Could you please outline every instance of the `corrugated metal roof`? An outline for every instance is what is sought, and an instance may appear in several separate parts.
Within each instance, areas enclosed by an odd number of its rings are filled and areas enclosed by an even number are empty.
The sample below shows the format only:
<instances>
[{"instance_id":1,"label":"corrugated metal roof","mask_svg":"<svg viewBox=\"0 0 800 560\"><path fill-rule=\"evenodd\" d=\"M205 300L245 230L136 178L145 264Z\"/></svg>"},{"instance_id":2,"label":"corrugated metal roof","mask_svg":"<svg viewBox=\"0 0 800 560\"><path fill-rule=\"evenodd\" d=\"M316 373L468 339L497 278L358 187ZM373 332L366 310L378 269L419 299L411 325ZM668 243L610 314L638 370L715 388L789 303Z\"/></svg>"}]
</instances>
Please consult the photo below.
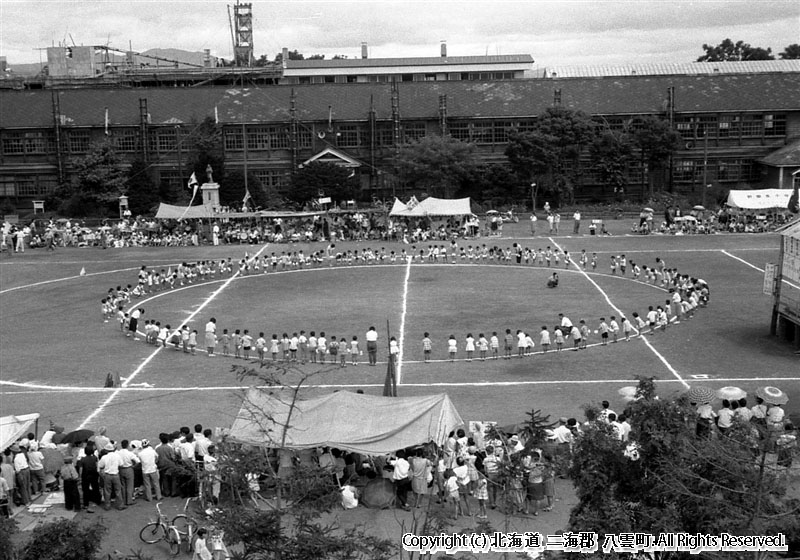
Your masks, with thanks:
<instances>
[{"instance_id":1,"label":"corrugated metal roof","mask_svg":"<svg viewBox=\"0 0 800 560\"><path fill-rule=\"evenodd\" d=\"M457 81L397 83L403 120L438 118L439 94L446 95L448 118L506 118L535 116L554 105L554 91L560 90L561 106L593 114L620 115L661 113L665 111L668 88L675 87L675 112L696 113L730 111L800 111L800 73L702 76L673 76L515 80L488 82ZM298 117L305 121L327 121L329 106L333 119L339 121L365 121L372 105L379 120L391 119L391 84L321 84L298 86L268 86L246 90L218 88L80 89L57 91L66 124L77 126L104 126L104 108L108 106L111 125L137 126L139 117L139 98L146 98L152 124L168 124L176 120L186 123L199 122L217 112L222 123L248 122L288 122L291 91L296 91ZM39 128L53 126L51 90L32 91L0 91L0 128Z\"/></svg>"},{"instance_id":2,"label":"corrugated metal roof","mask_svg":"<svg viewBox=\"0 0 800 560\"><path fill-rule=\"evenodd\" d=\"M308 60L286 60L286 68L291 70L302 69L347 68L398 67L403 66L430 66L476 64L518 63L528 65L532 64L534 60L530 54L512 54L510 55L469 56L429 57L354 59Z\"/></svg>"},{"instance_id":3,"label":"corrugated metal roof","mask_svg":"<svg viewBox=\"0 0 800 560\"><path fill-rule=\"evenodd\" d=\"M793 142L776 150L760 160L758 162L775 167L789 167L796 166L800 167L800 139Z\"/></svg>"},{"instance_id":4,"label":"corrugated metal roof","mask_svg":"<svg viewBox=\"0 0 800 560\"><path fill-rule=\"evenodd\" d=\"M631 76L678 75L766 73L775 72L800 72L800 60L768 60L766 61L736 61L714 62L674 63L655 63L620 65L592 65L543 67L534 69L537 75L549 78Z\"/></svg>"}]
</instances>

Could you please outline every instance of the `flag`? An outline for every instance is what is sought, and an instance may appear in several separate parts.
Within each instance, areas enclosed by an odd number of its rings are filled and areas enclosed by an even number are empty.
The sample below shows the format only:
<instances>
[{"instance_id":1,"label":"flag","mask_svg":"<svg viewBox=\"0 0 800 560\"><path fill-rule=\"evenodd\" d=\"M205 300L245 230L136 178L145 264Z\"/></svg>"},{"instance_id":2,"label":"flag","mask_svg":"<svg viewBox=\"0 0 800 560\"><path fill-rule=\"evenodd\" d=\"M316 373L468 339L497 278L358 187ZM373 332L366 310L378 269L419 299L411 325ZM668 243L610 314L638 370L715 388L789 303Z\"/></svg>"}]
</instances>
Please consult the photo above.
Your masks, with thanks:
<instances>
[{"instance_id":1,"label":"flag","mask_svg":"<svg viewBox=\"0 0 800 560\"><path fill-rule=\"evenodd\" d=\"M109 114L108 107L105 107L105 116L104 121L105 135L108 136L109 134Z\"/></svg>"},{"instance_id":2,"label":"flag","mask_svg":"<svg viewBox=\"0 0 800 560\"><path fill-rule=\"evenodd\" d=\"M193 172L188 183L188 188L193 190L193 197L195 193L196 194L197 189L199 185L199 182L197 181L196 174Z\"/></svg>"},{"instance_id":3,"label":"flag","mask_svg":"<svg viewBox=\"0 0 800 560\"><path fill-rule=\"evenodd\" d=\"M218 108L215 104L214 110L215 124L219 124Z\"/></svg>"},{"instance_id":4,"label":"flag","mask_svg":"<svg viewBox=\"0 0 800 560\"><path fill-rule=\"evenodd\" d=\"M252 198L248 189L247 188L243 199L243 210L246 209L248 201Z\"/></svg>"},{"instance_id":5,"label":"flag","mask_svg":"<svg viewBox=\"0 0 800 560\"><path fill-rule=\"evenodd\" d=\"M86 274L85 267L82 267L79 275L81 276L85 276Z\"/></svg>"}]
</instances>

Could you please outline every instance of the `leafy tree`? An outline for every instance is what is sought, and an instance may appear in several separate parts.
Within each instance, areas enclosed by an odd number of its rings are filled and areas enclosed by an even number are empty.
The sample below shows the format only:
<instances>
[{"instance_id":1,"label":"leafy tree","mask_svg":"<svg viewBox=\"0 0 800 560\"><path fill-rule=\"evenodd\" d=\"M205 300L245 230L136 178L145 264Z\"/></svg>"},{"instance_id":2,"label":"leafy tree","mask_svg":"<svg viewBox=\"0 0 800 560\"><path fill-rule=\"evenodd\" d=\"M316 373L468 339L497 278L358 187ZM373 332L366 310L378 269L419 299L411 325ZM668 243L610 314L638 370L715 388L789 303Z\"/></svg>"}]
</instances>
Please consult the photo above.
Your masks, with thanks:
<instances>
[{"instance_id":1,"label":"leafy tree","mask_svg":"<svg viewBox=\"0 0 800 560\"><path fill-rule=\"evenodd\" d=\"M475 149L474 144L466 143L447 136L431 135L405 144L400 148L397 163L403 180L413 185L414 188L431 196L446 198L453 198L461 182L473 176L476 168L474 161Z\"/></svg>"},{"instance_id":2,"label":"leafy tree","mask_svg":"<svg viewBox=\"0 0 800 560\"><path fill-rule=\"evenodd\" d=\"M592 141L595 134L594 124L588 115L580 111L556 107L547 109L536 121L533 130L525 132L515 132L510 135L506 154L512 166L519 175L522 181L532 184L532 196L534 207L539 193L549 193L558 198L565 197L572 198L580 176L580 155L582 148Z\"/></svg>"},{"instance_id":3,"label":"leafy tree","mask_svg":"<svg viewBox=\"0 0 800 560\"><path fill-rule=\"evenodd\" d=\"M305 60L323 60L325 59L325 55L323 54L315 54L310 56Z\"/></svg>"},{"instance_id":4,"label":"leafy tree","mask_svg":"<svg viewBox=\"0 0 800 560\"><path fill-rule=\"evenodd\" d=\"M12 518L1 517L0 520L0 560L14 560L16 556L14 548L13 536L19 531L16 521Z\"/></svg>"},{"instance_id":5,"label":"leafy tree","mask_svg":"<svg viewBox=\"0 0 800 560\"><path fill-rule=\"evenodd\" d=\"M507 164L485 164L477 167L473 176L465 181L456 195L460 197L469 197L479 202L485 202L491 206L511 204L527 197L528 192L526 184L522 184L517 176Z\"/></svg>"},{"instance_id":6,"label":"leafy tree","mask_svg":"<svg viewBox=\"0 0 800 560\"><path fill-rule=\"evenodd\" d=\"M299 52L295 49L295 50L288 51L288 60L304 60L305 58L303 54ZM274 59L276 63L281 63L283 60L283 53L281 52L276 55Z\"/></svg>"},{"instance_id":7,"label":"leafy tree","mask_svg":"<svg viewBox=\"0 0 800 560\"><path fill-rule=\"evenodd\" d=\"M605 130L589 145L589 152L593 166L598 170L602 183L618 192L627 186L627 169L633 158L633 140L627 131L621 131Z\"/></svg>"},{"instance_id":8,"label":"leafy tree","mask_svg":"<svg viewBox=\"0 0 800 560\"><path fill-rule=\"evenodd\" d=\"M194 173L200 185L207 181L207 168L211 165L214 182L221 185L221 195L225 185L225 162L223 140L221 127L216 124L214 119L208 116L193 132L193 143L188 165L189 174ZM187 203L192 193L181 186L177 193L170 193ZM203 199L198 195L195 199L194 204L201 204Z\"/></svg>"},{"instance_id":9,"label":"leafy tree","mask_svg":"<svg viewBox=\"0 0 800 560\"><path fill-rule=\"evenodd\" d=\"M752 47L751 45L740 40L735 43L730 39L726 38L720 44L715 46L703 44L704 54L697 59L697 62L739 61L762 60L774 60L772 53L771 48Z\"/></svg>"},{"instance_id":10,"label":"leafy tree","mask_svg":"<svg viewBox=\"0 0 800 560\"><path fill-rule=\"evenodd\" d=\"M20 560L93 560L101 546L101 539L107 530L100 521L90 524L85 524L71 520L63 519L35 527L30 539L24 547L20 556Z\"/></svg>"},{"instance_id":11,"label":"leafy tree","mask_svg":"<svg viewBox=\"0 0 800 560\"><path fill-rule=\"evenodd\" d=\"M137 158L132 164L127 176L126 191L128 198L129 207L132 215L152 214L160 201L159 188L153 177L152 170L143 159Z\"/></svg>"},{"instance_id":12,"label":"leafy tree","mask_svg":"<svg viewBox=\"0 0 800 560\"><path fill-rule=\"evenodd\" d=\"M66 214L76 216L105 215L117 209L118 197L125 193L126 174L122 162L109 141L103 141L92 145L89 152L84 156L73 159L74 181L57 189L56 196L63 201L61 211Z\"/></svg>"},{"instance_id":13,"label":"leafy tree","mask_svg":"<svg viewBox=\"0 0 800 560\"><path fill-rule=\"evenodd\" d=\"M291 200L300 204L304 204L321 195L331 197L333 201L350 200L358 194L358 182L352 170L332 163L322 162L312 162L296 172L292 177L290 190L287 196Z\"/></svg>"},{"instance_id":14,"label":"leafy tree","mask_svg":"<svg viewBox=\"0 0 800 560\"><path fill-rule=\"evenodd\" d=\"M800 502L786 494L786 481L775 471L765 468L769 440L765 432L760 434L755 424L741 421L723 438L696 436L694 407L683 397L673 400L655 398L652 379L640 379L638 397L625 412L632 427L628 444L621 442L610 424L602 421L591 422L577 441L570 471L579 501L571 513L570 526L573 531L590 529L599 533L602 544L604 534L629 532L654 534L676 532L715 534L723 532L744 535L785 533L790 541L800 536L800 523L796 515Z\"/></svg>"},{"instance_id":15,"label":"leafy tree","mask_svg":"<svg viewBox=\"0 0 800 560\"><path fill-rule=\"evenodd\" d=\"M657 178L663 181L664 173L667 169L670 157L682 145L682 139L679 133L672 128L668 122L653 116L646 116L637 119L634 124L635 132L634 137L636 144L640 151L642 163L647 164L649 191L652 198Z\"/></svg>"},{"instance_id":16,"label":"leafy tree","mask_svg":"<svg viewBox=\"0 0 800 560\"><path fill-rule=\"evenodd\" d=\"M795 43L787 46L783 52L779 53L779 58L783 60L800 59L800 44Z\"/></svg>"},{"instance_id":17,"label":"leafy tree","mask_svg":"<svg viewBox=\"0 0 800 560\"><path fill-rule=\"evenodd\" d=\"M268 188L264 187L259 179L251 173L248 173L247 189L249 190L252 199L247 203L251 208L255 207L260 209L275 208L281 207L284 199L274 188ZM237 170L235 171L228 171L225 176L225 185L220 188L220 200L221 204L237 209L242 207L245 194L244 172Z\"/></svg>"}]
</instances>

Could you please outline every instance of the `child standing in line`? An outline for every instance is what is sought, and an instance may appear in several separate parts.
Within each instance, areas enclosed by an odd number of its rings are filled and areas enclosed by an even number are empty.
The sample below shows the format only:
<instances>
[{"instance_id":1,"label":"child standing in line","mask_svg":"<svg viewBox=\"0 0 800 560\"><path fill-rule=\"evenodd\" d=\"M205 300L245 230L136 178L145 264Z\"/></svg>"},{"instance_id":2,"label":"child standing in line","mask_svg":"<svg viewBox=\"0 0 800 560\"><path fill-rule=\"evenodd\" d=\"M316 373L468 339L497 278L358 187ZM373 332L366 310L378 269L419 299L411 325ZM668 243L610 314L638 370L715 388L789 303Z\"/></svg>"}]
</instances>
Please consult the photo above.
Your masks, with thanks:
<instances>
[{"instance_id":1,"label":"child standing in line","mask_svg":"<svg viewBox=\"0 0 800 560\"><path fill-rule=\"evenodd\" d=\"M598 331L601 337L601 345L605 346L608 342L610 328L606 322L604 317L600 317L600 323L598 327Z\"/></svg>"},{"instance_id":2,"label":"child standing in line","mask_svg":"<svg viewBox=\"0 0 800 560\"><path fill-rule=\"evenodd\" d=\"M633 328L631 322L624 316L621 318L622 322L622 331L625 337L625 341L630 341L630 334Z\"/></svg>"},{"instance_id":3,"label":"child standing in line","mask_svg":"<svg viewBox=\"0 0 800 560\"><path fill-rule=\"evenodd\" d=\"M307 338L304 330L301 330L298 339L298 345L301 363L305 364L308 360L308 338Z\"/></svg>"},{"instance_id":4,"label":"child standing in line","mask_svg":"<svg viewBox=\"0 0 800 560\"><path fill-rule=\"evenodd\" d=\"M633 315L634 320L637 328L639 332L639 334L644 334L644 330L646 326L646 324L644 320L639 316L638 312L634 312Z\"/></svg>"},{"instance_id":5,"label":"child standing in line","mask_svg":"<svg viewBox=\"0 0 800 560\"><path fill-rule=\"evenodd\" d=\"M557 352L561 352L564 344L565 339L564 334L560 327L556 326L554 330L554 335Z\"/></svg>"},{"instance_id":6,"label":"child standing in line","mask_svg":"<svg viewBox=\"0 0 800 560\"><path fill-rule=\"evenodd\" d=\"M467 357L467 361L471 363L475 348L475 341L471 334L472 333L468 333L465 342L465 349Z\"/></svg>"},{"instance_id":7,"label":"child standing in line","mask_svg":"<svg viewBox=\"0 0 800 560\"><path fill-rule=\"evenodd\" d=\"M242 343L241 340L242 338L240 333L240 329L236 329L232 337L232 344L234 348L234 358L241 358Z\"/></svg>"},{"instance_id":8,"label":"child standing in line","mask_svg":"<svg viewBox=\"0 0 800 560\"><path fill-rule=\"evenodd\" d=\"M308 349L309 359L311 363L317 363L318 340L315 334L315 331L310 331L308 339Z\"/></svg>"},{"instance_id":9,"label":"child standing in line","mask_svg":"<svg viewBox=\"0 0 800 560\"><path fill-rule=\"evenodd\" d=\"M189 335L188 344L190 353L195 356L197 344L197 336L198 332L195 328Z\"/></svg>"},{"instance_id":10,"label":"child standing in line","mask_svg":"<svg viewBox=\"0 0 800 560\"><path fill-rule=\"evenodd\" d=\"M518 358L522 358L526 354L527 350L526 341L526 336L524 332L520 330L517 330L517 350Z\"/></svg>"},{"instance_id":11,"label":"child standing in line","mask_svg":"<svg viewBox=\"0 0 800 560\"><path fill-rule=\"evenodd\" d=\"M620 327L614 315L610 317L609 327L610 335L611 333L612 343L616 343L618 339L618 335L620 330Z\"/></svg>"},{"instance_id":12,"label":"child standing in line","mask_svg":"<svg viewBox=\"0 0 800 560\"><path fill-rule=\"evenodd\" d=\"M540 334L540 344L542 347L542 352L547 353L551 344L551 340L550 333L547 326L542 326Z\"/></svg>"},{"instance_id":13,"label":"child standing in line","mask_svg":"<svg viewBox=\"0 0 800 560\"><path fill-rule=\"evenodd\" d=\"M264 333L260 332L258 338L255 343L256 350L260 364L264 364L264 360L266 345L266 340L264 337Z\"/></svg>"},{"instance_id":14,"label":"child standing in line","mask_svg":"<svg viewBox=\"0 0 800 560\"><path fill-rule=\"evenodd\" d=\"M475 484L474 497L478 500L479 508L477 518L482 519L487 519L486 506L486 502L488 499L488 481L484 473L479 471L478 474L478 479Z\"/></svg>"},{"instance_id":15,"label":"child standing in line","mask_svg":"<svg viewBox=\"0 0 800 560\"><path fill-rule=\"evenodd\" d=\"M458 482L455 474L451 468L447 468L444 473L445 484L444 484L447 497L447 502L452 505L454 518L457 520L462 513L461 508Z\"/></svg>"},{"instance_id":16,"label":"child standing in line","mask_svg":"<svg viewBox=\"0 0 800 560\"><path fill-rule=\"evenodd\" d=\"M222 353L226 356L230 355L230 342L231 338L228 332L228 329L224 329L221 338L220 338L222 346Z\"/></svg>"},{"instance_id":17,"label":"child standing in line","mask_svg":"<svg viewBox=\"0 0 800 560\"><path fill-rule=\"evenodd\" d=\"M525 342L526 346L525 351L526 355L532 355L534 351L535 344L532 338L528 333L524 333L525 335Z\"/></svg>"},{"instance_id":18,"label":"child standing in line","mask_svg":"<svg viewBox=\"0 0 800 560\"><path fill-rule=\"evenodd\" d=\"M278 360L278 357L280 342L278 338L278 335L274 333L271 338L270 343L270 351L272 355L272 361L275 362Z\"/></svg>"},{"instance_id":19,"label":"child standing in line","mask_svg":"<svg viewBox=\"0 0 800 560\"><path fill-rule=\"evenodd\" d=\"M490 345L492 353L492 359L498 359L499 349L499 339L496 331L494 331L490 340Z\"/></svg>"},{"instance_id":20,"label":"child standing in line","mask_svg":"<svg viewBox=\"0 0 800 560\"><path fill-rule=\"evenodd\" d=\"M358 359L360 351L359 349L358 336L354 335L350 344L351 362L353 366L358 366Z\"/></svg>"},{"instance_id":21,"label":"child standing in line","mask_svg":"<svg viewBox=\"0 0 800 560\"><path fill-rule=\"evenodd\" d=\"M290 345L290 340L287 333L283 333L281 341L281 349L284 362L288 362L290 357L289 349Z\"/></svg>"},{"instance_id":22,"label":"child standing in line","mask_svg":"<svg viewBox=\"0 0 800 560\"><path fill-rule=\"evenodd\" d=\"M336 336L332 334L331 341L328 347L328 351L331 357L331 361L334 365L337 361L339 347Z\"/></svg>"},{"instance_id":23,"label":"child standing in line","mask_svg":"<svg viewBox=\"0 0 800 560\"><path fill-rule=\"evenodd\" d=\"M596 270L597 264L597 255L596 253L592 253L591 264L593 272Z\"/></svg>"},{"instance_id":24,"label":"child standing in line","mask_svg":"<svg viewBox=\"0 0 800 560\"><path fill-rule=\"evenodd\" d=\"M511 359L512 355L513 342L514 338L513 333L512 335L511 329L506 329L504 341L504 350L505 352L504 359Z\"/></svg>"},{"instance_id":25,"label":"child standing in line","mask_svg":"<svg viewBox=\"0 0 800 560\"><path fill-rule=\"evenodd\" d=\"M429 337L429 333L425 331L422 341L423 353L424 359L424 363L430 362L430 360L432 349L432 342Z\"/></svg>"},{"instance_id":26,"label":"child standing in line","mask_svg":"<svg viewBox=\"0 0 800 560\"><path fill-rule=\"evenodd\" d=\"M243 358L248 361L249 359L250 352L253 341L253 337L249 334L249 330L245 329L243 332L241 339L242 351Z\"/></svg>"},{"instance_id":27,"label":"child standing in line","mask_svg":"<svg viewBox=\"0 0 800 560\"><path fill-rule=\"evenodd\" d=\"M325 363L325 356L328 350L327 347L327 340L323 331L321 331L320 335L317 339L317 352L320 365Z\"/></svg>"},{"instance_id":28,"label":"child standing in line","mask_svg":"<svg viewBox=\"0 0 800 560\"><path fill-rule=\"evenodd\" d=\"M480 360L485 361L489 345L489 343L483 333L480 332L478 342L478 349L480 353Z\"/></svg>"},{"instance_id":29,"label":"child standing in line","mask_svg":"<svg viewBox=\"0 0 800 560\"><path fill-rule=\"evenodd\" d=\"M584 248L581 250L580 261L581 266L585 272L586 266L588 261L588 257Z\"/></svg>"},{"instance_id":30,"label":"child standing in line","mask_svg":"<svg viewBox=\"0 0 800 560\"><path fill-rule=\"evenodd\" d=\"M348 345L346 340L343 336L339 342L338 347L338 351L340 358L340 367L344 369L347 365L347 355L349 351Z\"/></svg>"},{"instance_id":31,"label":"child standing in line","mask_svg":"<svg viewBox=\"0 0 800 560\"><path fill-rule=\"evenodd\" d=\"M618 263L617 262L617 257L613 255L609 258L611 259L610 264L610 270L612 275L616 275Z\"/></svg>"},{"instance_id":32,"label":"child standing in line","mask_svg":"<svg viewBox=\"0 0 800 560\"><path fill-rule=\"evenodd\" d=\"M455 360L457 350L457 341L454 335L450 335L448 342L448 351L451 363Z\"/></svg>"},{"instance_id":33,"label":"child standing in line","mask_svg":"<svg viewBox=\"0 0 800 560\"><path fill-rule=\"evenodd\" d=\"M289 354L291 362L297 362L297 352L298 348L299 340L297 333L293 333L289 341Z\"/></svg>"}]
</instances>

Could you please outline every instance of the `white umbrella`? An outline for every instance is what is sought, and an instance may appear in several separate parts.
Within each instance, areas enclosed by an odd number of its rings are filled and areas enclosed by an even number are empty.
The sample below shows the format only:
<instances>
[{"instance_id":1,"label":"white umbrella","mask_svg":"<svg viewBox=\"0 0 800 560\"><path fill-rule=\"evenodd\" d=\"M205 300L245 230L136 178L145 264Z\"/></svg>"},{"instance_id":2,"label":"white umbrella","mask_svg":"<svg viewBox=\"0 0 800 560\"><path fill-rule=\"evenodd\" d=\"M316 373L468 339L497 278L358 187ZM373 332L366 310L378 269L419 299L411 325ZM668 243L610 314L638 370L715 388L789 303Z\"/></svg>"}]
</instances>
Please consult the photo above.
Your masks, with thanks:
<instances>
[{"instance_id":1,"label":"white umbrella","mask_svg":"<svg viewBox=\"0 0 800 560\"><path fill-rule=\"evenodd\" d=\"M779 405L786 404L788 401L788 395L777 387L770 386L760 387L755 394L765 402L770 404Z\"/></svg>"},{"instance_id":2,"label":"white umbrella","mask_svg":"<svg viewBox=\"0 0 800 560\"><path fill-rule=\"evenodd\" d=\"M642 210L645 212L653 213L654 211L653 209L649 207L646 207Z\"/></svg>"},{"instance_id":3,"label":"white umbrella","mask_svg":"<svg viewBox=\"0 0 800 560\"><path fill-rule=\"evenodd\" d=\"M737 400L747 397L747 393L743 390L737 387L733 386L726 386L728 387L723 387L717 390L716 396L720 399L731 400Z\"/></svg>"},{"instance_id":4,"label":"white umbrella","mask_svg":"<svg viewBox=\"0 0 800 560\"><path fill-rule=\"evenodd\" d=\"M704 206L700 205L695 205L693 208L693 210L698 211L705 211L706 209Z\"/></svg>"}]
</instances>

